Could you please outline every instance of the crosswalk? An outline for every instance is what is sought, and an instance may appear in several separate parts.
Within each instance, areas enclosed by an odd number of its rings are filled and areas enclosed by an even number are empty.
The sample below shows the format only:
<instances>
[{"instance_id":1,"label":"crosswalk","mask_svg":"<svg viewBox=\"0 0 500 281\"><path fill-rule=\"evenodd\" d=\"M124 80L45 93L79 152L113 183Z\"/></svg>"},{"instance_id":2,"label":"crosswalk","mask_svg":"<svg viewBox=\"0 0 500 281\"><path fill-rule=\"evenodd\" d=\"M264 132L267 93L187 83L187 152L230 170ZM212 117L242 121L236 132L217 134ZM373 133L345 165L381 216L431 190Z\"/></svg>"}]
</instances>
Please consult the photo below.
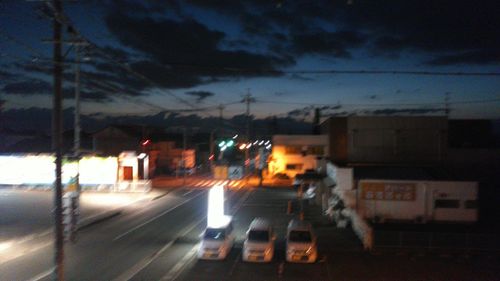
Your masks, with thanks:
<instances>
[{"instance_id":1,"label":"crosswalk","mask_svg":"<svg viewBox=\"0 0 500 281\"><path fill-rule=\"evenodd\" d=\"M191 186L199 188L210 187L216 185L222 185L232 189L240 189L246 186L246 181L244 180L219 180L209 179L207 180L199 180L192 183Z\"/></svg>"}]
</instances>

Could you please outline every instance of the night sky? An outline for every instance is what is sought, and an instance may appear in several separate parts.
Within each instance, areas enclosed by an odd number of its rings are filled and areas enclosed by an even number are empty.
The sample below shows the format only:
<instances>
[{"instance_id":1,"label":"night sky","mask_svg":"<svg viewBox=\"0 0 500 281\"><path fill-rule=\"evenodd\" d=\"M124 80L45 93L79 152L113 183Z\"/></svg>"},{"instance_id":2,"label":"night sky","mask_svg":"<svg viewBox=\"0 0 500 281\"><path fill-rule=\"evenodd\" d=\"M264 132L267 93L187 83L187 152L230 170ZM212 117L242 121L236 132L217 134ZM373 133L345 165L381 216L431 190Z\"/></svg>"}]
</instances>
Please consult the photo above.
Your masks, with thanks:
<instances>
[{"instance_id":1,"label":"night sky","mask_svg":"<svg viewBox=\"0 0 500 281\"><path fill-rule=\"evenodd\" d=\"M245 113L244 94L252 94L251 113L255 118L288 117L311 121L314 107L320 107L323 116L373 115L444 115L445 102L447 98L450 118L484 118L495 119L500 117L500 4L496 1L377 0L281 1L212 1L200 0L178 1L63 1L65 15L82 37L92 44L82 49L86 59L82 64L82 112L86 118L114 118L122 116L176 116L197 115L201 117L218 116L217 104L225 104L224 116L229 117ZM33 123L50 117L52 86L51 67L52 45L46 41L52 38L52 9L42 2L16 1L0 1L0 96L4 125ZM74 50L65 45L67 63L64 74L64 104L67 109L73 107ZM64 32L65 40L72 40L70 33Z\"/></svg>"}]
</instances>

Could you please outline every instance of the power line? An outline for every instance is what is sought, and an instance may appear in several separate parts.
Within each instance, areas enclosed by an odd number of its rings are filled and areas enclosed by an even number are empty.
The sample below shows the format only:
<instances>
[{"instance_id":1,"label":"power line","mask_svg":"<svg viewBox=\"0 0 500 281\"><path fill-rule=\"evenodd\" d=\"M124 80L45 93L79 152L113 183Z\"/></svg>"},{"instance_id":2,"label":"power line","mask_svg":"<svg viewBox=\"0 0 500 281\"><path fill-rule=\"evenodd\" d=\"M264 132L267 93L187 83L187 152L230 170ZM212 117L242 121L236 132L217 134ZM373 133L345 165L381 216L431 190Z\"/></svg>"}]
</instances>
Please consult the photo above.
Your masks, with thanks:
<instances>
[{"instance_id":1,"label":"power line","mask_svg":"<svg viewBox=\"0 0 500 281\"><path fill-rule=\"evenodd\" d=\"M277 104L284 104L299 105L312 106L310 107L319 106L330 106L334 107L337 106L369 106L367 107L376 106L412 106L433 105L442 105L444 102L438 102L416 103L378 103L368 104L346 103L337 103L335 104L317 103L289 102L279 101L274 101L257 99L256 102L264 103ZM495 99L468 100L462 101L448 102L448 104L466 104L483 103L496 102L500 102L500 97Z\"/></svg>"},{"instance_id":2,"label":"power line","mask_svg":"<svg viewBox=\"0 0 500 281\"><path fill-rule=\"evenodd\" d=\"M476 72L444 71L417 71L395 70L340 70L332 69L330 70L301 70L287 71L283 71L283 73L292 74L384 74L407 75L413 75L436 76L500 76L500 72Z\"/></svg>"},{"instance_id":3,"label":"power line","mask_svg":"<svg viewBox=\"0 0 500 281\"><path fill-rule=\"evenodd\" d=\"M39 51L18 39L12 36L6 32L1 28L0 29L0 35L6 39L24 48L37 57L43 57L44 55Z\"/></svg>"},{"instance_id":4,"label":"power line","mask_svg":"<svg viewBox=\"0 0 500 281\"><path fill-rule=\"evenodd\" d=\"M131 74L149 84L160 89L164 88L152 80L134 70L127 64L118 61L104 51L96 44L81 34L75 27L75 26L69 18L65 13L62 13L58 16L56 16L56 20L63 23L72 28L74 34L86 42L91 47L95 50L102 55L102 57L113 63L118 66L124 69ZM164 90L167 94L173 97L182 103L194 109L199 109L193 105L188 101L176 95L168 90ZM54 9L52 5L48 4L51 9Z\"/></svg>"}]
</instances>

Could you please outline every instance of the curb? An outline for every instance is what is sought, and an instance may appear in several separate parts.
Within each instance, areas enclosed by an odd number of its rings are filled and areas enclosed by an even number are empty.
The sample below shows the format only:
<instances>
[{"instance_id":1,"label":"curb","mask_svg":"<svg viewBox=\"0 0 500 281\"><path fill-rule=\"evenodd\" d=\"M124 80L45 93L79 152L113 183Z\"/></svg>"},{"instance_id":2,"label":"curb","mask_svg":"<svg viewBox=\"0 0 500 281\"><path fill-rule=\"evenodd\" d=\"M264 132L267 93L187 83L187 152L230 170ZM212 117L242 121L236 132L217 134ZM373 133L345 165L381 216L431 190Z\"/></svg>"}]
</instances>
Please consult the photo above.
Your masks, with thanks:
<instances>
[{"instance_id":1,"label":"curb","mask_svg":"<svg viewBox=\"0 0 500 281\"><path fill-rule=\"evenodd\" d=\"M88 218L82 221L82 222L86 220L89 222L80 223L77 228L77 230L82 230L107 220L117 216L121 214L123 210L115 210L103 214L101 215L97 215L94 217Z\"/></svg>"}]
</instances>

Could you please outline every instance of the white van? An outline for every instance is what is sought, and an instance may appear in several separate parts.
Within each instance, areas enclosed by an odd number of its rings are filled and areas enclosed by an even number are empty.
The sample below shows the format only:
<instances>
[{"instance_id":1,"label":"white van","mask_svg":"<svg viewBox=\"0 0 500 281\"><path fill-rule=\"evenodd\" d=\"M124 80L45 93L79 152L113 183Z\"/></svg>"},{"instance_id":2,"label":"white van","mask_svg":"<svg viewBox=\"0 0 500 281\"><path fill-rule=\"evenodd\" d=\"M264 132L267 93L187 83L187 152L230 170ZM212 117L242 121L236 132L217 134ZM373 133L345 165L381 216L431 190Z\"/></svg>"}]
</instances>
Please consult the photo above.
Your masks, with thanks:
<instances>
[{"instance_id":1,"label":"white van","mask_svg":"<svg viewBox=\"0 0 500 281\"><path fill-rule=\"evenodd\" d=\"M286 262L310 263L314 263L316 260L318 255L317 250L317 239L313 231L310 223L308 222L295 219L292 219L289 224L287 229L286 240Z\"/></svg>"},{"instance_id":2,"label":"white van","mask_svg":"<svg viewBox=\"0 0 500 281\"><path fill-rule=\"evenodd\" d=\"M219 225L208 226L204 232L200 247L198 253L198 259L204 259L221 260L226 258L232 247L234 243L235 237L234 230L232 222L230 218L228 218L227 221Z\"/></svg>"},{"instance_id":3,"label":"white van","mask_svg":"<svg viewBox=\"0 0 500 281\"><path fill-rule=\"evenodd\" d=\"M250 225L248 230L246 233L246 238L243 245L242 253L242 257L243 261L252 262L269 262L272 260L274 253L274 242L276 238L273 228L270 222L263 218L255 218Z\"/></svg>"}]
</instances>

